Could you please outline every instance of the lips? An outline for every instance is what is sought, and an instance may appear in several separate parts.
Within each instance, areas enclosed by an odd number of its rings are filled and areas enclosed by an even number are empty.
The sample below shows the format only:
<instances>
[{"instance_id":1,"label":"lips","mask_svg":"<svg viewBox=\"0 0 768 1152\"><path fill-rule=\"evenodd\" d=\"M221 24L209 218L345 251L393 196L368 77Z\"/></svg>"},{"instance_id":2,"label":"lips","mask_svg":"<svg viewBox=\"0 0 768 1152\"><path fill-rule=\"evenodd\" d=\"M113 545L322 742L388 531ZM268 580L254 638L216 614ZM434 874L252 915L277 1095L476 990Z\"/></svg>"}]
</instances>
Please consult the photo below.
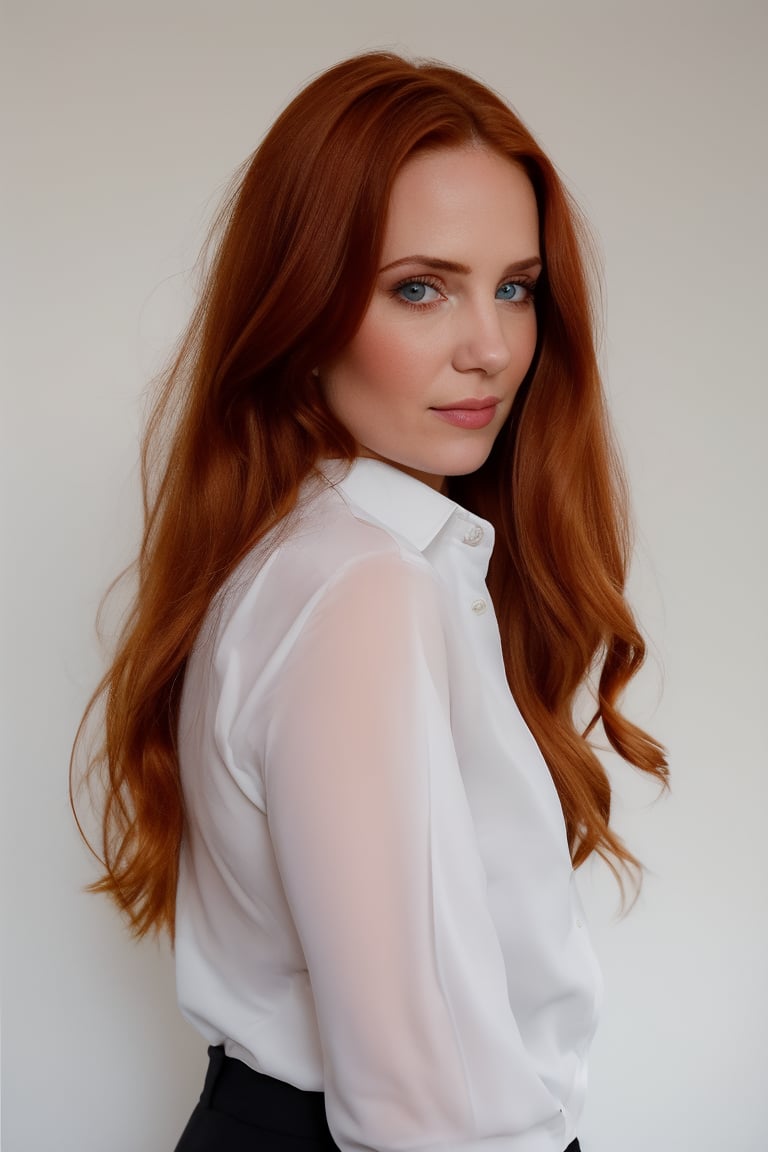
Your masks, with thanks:
<instances>
[{"instance_id":1,"label":"lips","mask_svg":"<svg viewBox=\"0 0 768 1152\"><path fill-rule=\"evenodd\" d=\"M468 398L443 407L436 407L432 409L438 418L457 427L472 430L482 429L491 423L495 415L499 400L495 397L487 397L480 399Z\"/></svg>"},{"instance_id":2,"label":"lips","mask_svg":"<svg viewBox=\"0 0 768 1152\"><path fill-rule=\"evenodd\" d=\"M489 396L481 399L471 398L464 399L447 405L435 407L434 411L458 411L462 410L477 411L496 406L499 402L499 398L493 396Z\"/></svg>"}]
</instances>

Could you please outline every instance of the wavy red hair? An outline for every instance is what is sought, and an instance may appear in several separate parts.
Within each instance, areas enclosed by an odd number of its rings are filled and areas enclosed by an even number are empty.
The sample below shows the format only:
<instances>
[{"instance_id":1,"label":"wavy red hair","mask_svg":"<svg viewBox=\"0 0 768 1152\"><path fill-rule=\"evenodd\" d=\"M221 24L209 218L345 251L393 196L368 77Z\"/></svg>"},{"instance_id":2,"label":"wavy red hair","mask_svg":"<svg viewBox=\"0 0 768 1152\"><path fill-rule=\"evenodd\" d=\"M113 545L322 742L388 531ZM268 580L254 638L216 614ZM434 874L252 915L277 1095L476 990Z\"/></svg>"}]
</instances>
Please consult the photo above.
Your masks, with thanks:
<instances>
[{"instance_id":1,"label":"wavy red hair","mask_svg":"<svg viewBox=\"0 0 768 1152\"><path fill-rule=\"evenodd\" d=\"M328 410L311 369L342 351L362 320L376 275L390 190L402 162L419 150L480 143L523 167L532 181L539 208L544 271L537 291L538 341L536 355L507 426L483 469L449 483L452 494L495 524L498 539L488 579L498 614L510 687L548 762L562 802L574 864L596 851L615 865L637 863L609 826L610 786L603 766L574 720L574 696L591 672L598 682L595 716L615 749L634 766L664 782L667 770L660 745L620 714L618 698L644 658L644 644L624 597L629 550L625 491L610 439L596 359L582 224L554 168L523 124L498 96L461 72L433 62L412 63L389 53L370 53L339 64L312 81L285 109L239 176L212 231L212 252L198 306L162 386L147 429L143 450L145 530L137 565L138 591L111 665L89 704L75 746L98 705L103 705L103 740L88 762L87 775L104 786L102 837L104 875L91 887L114 898L137 934L173 926L179 848L184 824L175 735L186 661L214 595L249 550L293 508L302 482L320 457L355 458L355 443Z\"/></svg>"}]
</instances>

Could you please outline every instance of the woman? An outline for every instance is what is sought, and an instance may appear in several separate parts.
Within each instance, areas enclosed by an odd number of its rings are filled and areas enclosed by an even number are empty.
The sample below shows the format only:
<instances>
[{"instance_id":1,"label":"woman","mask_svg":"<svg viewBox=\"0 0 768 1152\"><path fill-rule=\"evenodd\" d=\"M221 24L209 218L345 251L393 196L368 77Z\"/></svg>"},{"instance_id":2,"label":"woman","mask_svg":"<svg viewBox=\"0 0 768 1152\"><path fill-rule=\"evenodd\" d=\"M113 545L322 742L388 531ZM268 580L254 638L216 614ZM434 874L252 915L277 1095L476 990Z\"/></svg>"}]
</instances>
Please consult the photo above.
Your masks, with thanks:
<instances>
[{"instance_id":1,"label":"woman","mask_svg":"<svg viewBox=\"0 0 768 1152\"><path fill-rule=\"evenodd\" d=\"M180 1007L212 1045L206 1087L178 1150L308 1147L562 1152L573 1148L584 1096L587 1053L596 1021L599 978L582 919L572 871L595 850L617 869L637 864L609 826L610 786L586 736L598 722L624 759L663 781L667 770L660 747L619 712L616 698L643 661L644 646L623 595L628 554L625 502L604 416L577 216L550 162L506 104L474 80L444 66L375 53L343 62L315 80L284 111L250 161L222 215L218 245L201 300L150 424L145 452L147 518L134 611L100 691L106 706L105 741L91 768L106 767L105 875L95 887L112 895L140 935L153 928L174 931ZM596 682L596 712L585 734L573 722L574 697L590 673Z\"/></svg>"}]
</instances>

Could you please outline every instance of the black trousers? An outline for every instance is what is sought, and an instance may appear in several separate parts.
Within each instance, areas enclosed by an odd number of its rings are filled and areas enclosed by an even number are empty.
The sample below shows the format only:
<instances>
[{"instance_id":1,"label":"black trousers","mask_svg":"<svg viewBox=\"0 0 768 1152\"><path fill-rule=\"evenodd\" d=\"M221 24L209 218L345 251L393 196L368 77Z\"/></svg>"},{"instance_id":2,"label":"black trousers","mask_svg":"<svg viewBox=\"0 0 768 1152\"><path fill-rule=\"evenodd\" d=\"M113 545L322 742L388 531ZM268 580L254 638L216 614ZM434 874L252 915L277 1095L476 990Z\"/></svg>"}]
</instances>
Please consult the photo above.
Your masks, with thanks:
<instances>
[{"instance_id":1,"label":"black trousers","mask_svg":"<svg viewBox=\"0 0 768 1152\"><path fill-rule=\"evenodd\" d=\"M210 1061L202 1095L174 1152L332 1152L338 1148L328 1128L322 1092L300 1090L294 1086L255 1071L240 1061L226 1056L223 1047L210 1047L209 1052ZM564 1152L580 1152L578 1141L574 1141Z\"/></svg>"}]
</instances>

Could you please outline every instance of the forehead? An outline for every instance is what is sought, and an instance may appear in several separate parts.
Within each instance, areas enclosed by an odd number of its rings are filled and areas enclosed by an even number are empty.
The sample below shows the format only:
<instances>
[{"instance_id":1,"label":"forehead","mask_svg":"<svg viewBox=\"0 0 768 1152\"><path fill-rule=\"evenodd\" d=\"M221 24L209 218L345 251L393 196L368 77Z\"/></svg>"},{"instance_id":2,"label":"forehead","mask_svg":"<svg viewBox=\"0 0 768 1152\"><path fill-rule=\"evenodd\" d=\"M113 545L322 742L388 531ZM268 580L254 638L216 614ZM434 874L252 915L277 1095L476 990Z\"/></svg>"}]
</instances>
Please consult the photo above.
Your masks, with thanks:
<instances>
[{"instance_id":1,"label":"forehead","mask_svg":"<svg viewBox=\"0 0 768 1152\"><path fill-rule=\"evenodd\" d=\"M395 178L388 208L382 264L413 252L458 259L469 257L472 247L493 247L507 260L535 255L538 250L538 213L534 191L528 176L519 165L482 146L444 149L420 153L405 162Z\"/></svg>"}]
</instances>

